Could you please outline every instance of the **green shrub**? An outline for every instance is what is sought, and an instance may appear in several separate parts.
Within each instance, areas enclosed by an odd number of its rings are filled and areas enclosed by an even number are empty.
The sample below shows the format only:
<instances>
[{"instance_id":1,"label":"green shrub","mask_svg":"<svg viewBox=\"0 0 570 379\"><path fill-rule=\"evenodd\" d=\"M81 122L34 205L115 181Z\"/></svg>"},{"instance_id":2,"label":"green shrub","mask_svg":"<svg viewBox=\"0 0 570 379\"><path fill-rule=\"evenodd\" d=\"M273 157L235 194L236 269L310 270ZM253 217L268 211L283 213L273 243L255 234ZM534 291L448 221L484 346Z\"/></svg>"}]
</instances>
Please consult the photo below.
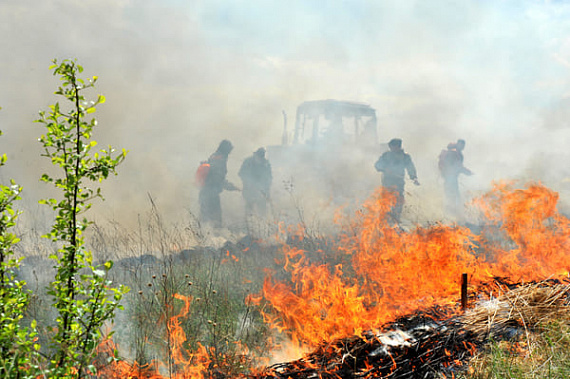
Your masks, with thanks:
<instances>
[{"instance_id":1,"label":"green shrub","mask_svg":"<svg viewBox=\"0 0 570 379\"><path fill-rule=\"evenodd\" d=\"M50 106L50 113L41 112L38 120L46 129L46 133L39 139L44 148L43 156L49 158L53 164L61 169L62 175L56 178L44 173L40 180L52 184L62 192L64 198L41 200L56 212L55 222L46 237L60 244L59 252L50 256L55 262L56 273L47 293L53 297L53 307L57 310L56 325L50 338L49 376L61 378L79 378L94 370L91 364L102 337L101 327L108 321L112 321L121 299L127 288L123 286L114 289L106 274L114 263L108 261L101 265L94 265L91 252L85 249L83 233L90 223L87 219L79 217L91 207L91 200L101 196L100 188L92 189L85 185L85 181L100 182L116 172L115 168L125 159L126 151L116 154L111 147L91 154L91 150L98 143L90 138L96 123L95 118L85 119L95 111L95 107L105 101L104 96L99 95L96 101L87 101L82 92L94 86L96 76L86 82L78 76L84 69L73 60L65 60L59 64L54 59L53 73L61 78L62 84L55 93L67 99L69 110L64 110L58 102Z\"/></svg>"},{"instance_id":2,"label":"green shrub","mask_svg":"<svg viewBox=\"0 0 570 379\"><path fill-rule=\"evenodd\" d=\"M9 185L0 185L0 377L8 379L13 378L34 378L38 372L36 362L38 345L33 343L36 334L34 321L29 327L22 326L23 315L29 303L30 293L25 288L26 283L16 279L15 272L19 267L21 259L14 259L14 245L20 240L9 230L15 225L19 213L14 210L12 206L15 201L20 199L21 188L12 179ZM5 153L0 158L0 166L4 165L7 159Z\"/></svg>"}]
</instances>

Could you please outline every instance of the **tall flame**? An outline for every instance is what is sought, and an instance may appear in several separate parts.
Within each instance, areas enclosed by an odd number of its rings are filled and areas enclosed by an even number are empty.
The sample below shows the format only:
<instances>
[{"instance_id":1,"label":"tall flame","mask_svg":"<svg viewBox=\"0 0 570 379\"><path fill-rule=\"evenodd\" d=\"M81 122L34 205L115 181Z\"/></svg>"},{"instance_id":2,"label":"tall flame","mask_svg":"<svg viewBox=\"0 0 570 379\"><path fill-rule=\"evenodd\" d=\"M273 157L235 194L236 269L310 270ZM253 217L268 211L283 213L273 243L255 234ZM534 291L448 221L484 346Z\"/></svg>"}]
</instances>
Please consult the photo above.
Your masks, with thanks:
<instances>
[{"instance_id":1,"label":"tall flame","mask_svg":"<svg viewBox=\"0 0 570 379\"><path fill-rule=\"evenodd\" d=\"M531 184L525 189L515 189L511 183L497 183L492 191L478 199L477 203L491 225L498 225L501 233L488 233L489 238L483 242L483 247L492 263L495 275L509 277L514 280L540 280L552 276L567 275L569 266L568 255L570 244L570 220L557 212L556 207L559 197L557 193L539 184Z\"/></svg>"},{"instance_id":2,"label":"tall flame","mask_svg":"<svg viewBox=\"0 0 570 379\"><path fill-rule=\"evenodd\" d=\"M137 363L129 364L128 362L111 360L110 364L102 366L98 368L98 378L105 378L151 379L189 379L202 377L202 373L206 371L210 363L210 359L206 348L200 344L197 352L191 352L184 348L183 344L186 342L186 336L180 324L180 320L188 315L190 307L191 298L175 293L174 298L184 301L184 305L179 314L174 316L168 320L167 326L171 332L168 342L172 350L170 362L165 363L161 362L154 362L148 365L142 366ZM108 339L103 344L99 346L100 354L104 355L113 356L116 348L112 340ZM170 373L165 376L160 371Z\"/></svg>"},{"instance_id":3,"label":"tall flame","mask_svg":"<svg viewBox=\"0 0 570 379\"><path fill-rule=\"evenodd\" d=\"M531 184L523 189L515 189L512 184L498 183L491 192L473 202L480 208L486 229L480 234L475 234L466 227L437 224L427 227L417 227L408 233L388 223L388 213L394 201L394 196L381 189L377 190L343 231L337 246L330 249L329 254L343 254L344 258L332 265L320 262L311 262L307 251L287 245L283 248L286 270L290 275L290 282L272 280L269 276L265 281L262 295L271 304L273 311L265 314L266 320L281 330L289 333L293 341L310 346L315 346L323 341L360 333L364 330L377 328L386 322L418 308L457 303L462 273L467 273L472 284L485 282L494 276L505 276L518 280L536 280L567 273L570 263L568 259L570 225L568 219L557 213L556 206L559 195L539 184Z\"/></svg>"},{"instance_id":4,"label":"tall flame","mask_svg":"<svg viewBox=\"0 0 570 379\"><path fill-rule=\"evenodd\" d=\"M386 323L415 310L441 305L448 313L457 302L460 293L462 273L468 274L471 285L483 284L497 276L510 278L514 281L536 281L569 274L570 221L556 210L558 194L535 182L521 189L509 183L496 183L491 191L472 202L480 210L481 220L477 233L464 226L436 224L405 231L390 224L388 214L395 201L394 195L381 189L376 190L352 219L340 219L344 226L339 238L333 243L318 244L314 251L306 250L292 244L284 244L281 250L283 267L288 276L286 280L274 280L271 275L266 276L261 294L249 296L248 301L260 302L263 297L271 306L263 314L265 321L289 335L296 347L312 348L324 341L330 341L380 328ZM168 320L173 358L166 365L155 362L145 367L120 361L99 368L99 378L163 379L161 372L169 371L168 377L176 379L203 377L211 364L207 349L200 345L197 352L191 353L184 349L185 336L179 321L188 315L192 298L176 295L184 304L180 313ZM102 351L111 354L115 348L111 340L101 346ZM299 234L296 245L307 246Z\"/></svg>"}]
</instances>

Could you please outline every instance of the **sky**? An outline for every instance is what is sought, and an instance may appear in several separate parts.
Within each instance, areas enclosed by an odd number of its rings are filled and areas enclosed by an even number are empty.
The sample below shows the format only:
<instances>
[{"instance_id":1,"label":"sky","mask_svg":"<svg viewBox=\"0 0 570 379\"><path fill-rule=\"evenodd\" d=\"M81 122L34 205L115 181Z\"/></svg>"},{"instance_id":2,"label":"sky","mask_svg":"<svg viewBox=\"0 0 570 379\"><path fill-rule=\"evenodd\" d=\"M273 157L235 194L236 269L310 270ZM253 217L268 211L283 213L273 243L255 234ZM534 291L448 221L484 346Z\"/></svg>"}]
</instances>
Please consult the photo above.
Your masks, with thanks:
<instances>
[{"instance_id":1,"label":"sky","mask_svg":"<svg viewBox=\"0 0 570 379\"><path fill-rule=\"evenodd\" d=\"M237 170L244 159L259 147L280 144L284 112L293 120L296 106L305 100L336 99L368 103L377 110L380 143L399 136L416 163L422 187L410 189L412 201L426 205L441 196L436 168L439 151L458 138L466 139L465 163L476 175L462 179L461 188L468 197L489 189L493 180L540 180L565 195L570 177L568 146L570 128L570 1L453 1L441 0L355 1L123 0L0 0L0 108L0 150L8 155L8 164L0 170L3 183L12 178L24 187L23 199L31 218L43 219L36 200L51 194L46 184L38 182L41 174L52 169L36 139L45 131L34 120L55 101L58 82L49 69L52 59L76 59L84 68L85 77L96 75L99 79L91 95L104 94L107 100L96 112L98 124L94 137L101 145L130 150L117 174L102 185L106 201L95 204L92 217L134 225L139 214L148 212L150 195L167 219L178 220L198 212L197 191L192 182L197 165L214 151L221 139L230 139L236 147L230 156L228 179L240 185ZM222 204L228 217L239 218L241 199L238 193L223 193ZM370 178L380 183L380 176Z\"/></svg>"}]
</instances>

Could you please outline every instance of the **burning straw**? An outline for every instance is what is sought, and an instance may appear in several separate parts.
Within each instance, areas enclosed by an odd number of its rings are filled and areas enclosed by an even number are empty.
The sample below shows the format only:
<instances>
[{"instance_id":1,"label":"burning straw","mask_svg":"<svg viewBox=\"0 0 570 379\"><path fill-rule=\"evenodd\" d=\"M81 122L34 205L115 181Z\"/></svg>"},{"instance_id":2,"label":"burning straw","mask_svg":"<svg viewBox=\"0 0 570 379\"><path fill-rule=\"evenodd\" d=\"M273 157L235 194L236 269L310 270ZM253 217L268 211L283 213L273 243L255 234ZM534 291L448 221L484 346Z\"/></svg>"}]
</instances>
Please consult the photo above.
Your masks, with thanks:
<instances>
[{"instance_id":1,"label":"burning straw","mask_svg":"<svg viewBox=\"0 0 570 379\"><path fill-rule=\"evenodd\" d=\"M530 338L536 327L558 317L567 322L569 285L551 280L530 284L509 285L504 279L492 278L497 275L516 281L540 281L547 277L564 278L569 271L568 256L570 249L570 220L556 212L557 194L539 185L532 185L522 190L500 185L480 201L485 224L478 234L463 226L438 224L406 231L392 227L386 222L389 202L384 191L379 190L366 202L334 245L320 244L314 252L310 244L284 245L278 260L284 267L275 275L267 275L260 294L248 297L252 304L266 303L260 309L265 322L277 330L284 331L294 344L313 349L311 353L298 360L274 365L246 377L267 379L302 378L432 378L450 377L469 368L468 363L492 341ZM471 308L463 312L456 302L462 276L469 276L472 286ZM209 366L203 374L213 376Z\"/></svg>"},{"instance_id":2,"label":"burning straw","mask_svg":"<svg viewBox=\"0 0 570 379\"><path fill-rule=\"evenodd\" d=\"M312 354L293 362L269 367L260 377L267 378L353 377L418 378L442 377L464 368L469 359L491 340L524 336L528 338L536 326L567 311L568 287L560 282L548 281L535 283L551 275L559 279L569 271L567 253L570 248L570 220L556 211L557 194L538 184L532 184L523 189L514 188L508 184L497 184L495 188L476 202L486 223L477 235L465 227L438 224L406 231L391 227L385 220L389 202L384 192L378 191L363 206L346 233L342 233L338 250L344 257L333 266L311 261L302 249L286 246L283 251L286 259L285 269L291 274L290 283L265 280L262 296L272 305L273 313L264 315L267 322L291 333L291 339L317 347ZM477 306L461 314L455 302L461 274L467 274L478 291ZM495 274L520 282L533 280L535 284L509 285L499 279L486 286ZM410 314L415 309L430 310ZM383 326L379 332L371 332L379 326Z\"/></svg>"},{"instance_id":3,"label":"burning straw","mask_svg":"<svg viewBox=\"0 0 570 379\"><path fill-rule=\"evenodd\" d=\"M324 343L304 358L291 362L273 365L255 378L430 378L453 377L456 372L467 371L469 360L475 355L491 340L512 339L522 335L529 336L537 327L553 320L568 320L570 285L546 282L522 285L511 289L507 288L498 296L479 301L477 305L463 314L445 318L451 310L438 307L404 317L384 326L378 331ZM494 287L502 289L502 284L495 283Z\"/></svg>"}]
</instances>

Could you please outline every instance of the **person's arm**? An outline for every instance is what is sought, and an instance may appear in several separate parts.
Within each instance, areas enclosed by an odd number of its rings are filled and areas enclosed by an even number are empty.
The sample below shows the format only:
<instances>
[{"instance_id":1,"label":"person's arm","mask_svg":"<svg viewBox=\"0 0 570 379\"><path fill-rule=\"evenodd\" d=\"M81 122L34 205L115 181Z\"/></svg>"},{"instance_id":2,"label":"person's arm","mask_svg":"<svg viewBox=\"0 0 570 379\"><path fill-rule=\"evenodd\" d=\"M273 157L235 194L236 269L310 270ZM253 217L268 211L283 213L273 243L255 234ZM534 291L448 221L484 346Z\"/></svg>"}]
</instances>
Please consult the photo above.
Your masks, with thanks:
<instances>
[{"instance_id":1,"label":"person's arm","mask_svg":"<svg viewBox=\"0 0 570 379\"><path fill-rule=\"evenodd\" d=\"M384 172L386 169L386 159L385 154L382 154L376 162L374 166L377 171L380 172Z\"/></svg>"},{"instance_id":2,"label":"person's arm","mask_svg":"<svg viewBox=\"0 0 570 379\"><path fill-rule=\"evenodd\" d=\"M226 179L225 181L224 179L223 187L225 190L232 191L240 191L240 189L232 183L230 182Z\"/></svg>"},{"instance_id":3,"label":"person's arm","mask_svg":"<svg viewBox=\"0 0 570 379\"><path fill-rule=\"evenodd\" d=\"M272 169L270 163L267 163L267 176L266 191L268 194L271 187L273 178L272 175Z\"/></svg>"},{"instance_id":4,"label":"person's arm","mask_svg":"<svg viewBox=\"0 0 570 379\"><path fill-rule=\"evenodd\" d=\"M410 155L406 155L406 169L410 178L416 186L420 184L417 177L417 172L414 164L412 160Z\"/></svg>"},{"instance_id":5,"label":"person's arm","mask_svg":"<svg viewBox=\"0 0 570 379\"><path fill-rule=\"evenodd\" d=\"M242 181L244 180L245 172L246 161L244 161L240 167L239 172L238 170L238 175L242 180Z\"/></svg>"},{"instance_id":6,"label":"person's arm","mask_svg":"<svg viewBox=\"0 0 570 379\"><path fill-rule=\"evenodd\" d=\"M460 170L459 172L464 174L470 176L473 174L471 170L462 165Z\"/></svg>"}]
</instances>

